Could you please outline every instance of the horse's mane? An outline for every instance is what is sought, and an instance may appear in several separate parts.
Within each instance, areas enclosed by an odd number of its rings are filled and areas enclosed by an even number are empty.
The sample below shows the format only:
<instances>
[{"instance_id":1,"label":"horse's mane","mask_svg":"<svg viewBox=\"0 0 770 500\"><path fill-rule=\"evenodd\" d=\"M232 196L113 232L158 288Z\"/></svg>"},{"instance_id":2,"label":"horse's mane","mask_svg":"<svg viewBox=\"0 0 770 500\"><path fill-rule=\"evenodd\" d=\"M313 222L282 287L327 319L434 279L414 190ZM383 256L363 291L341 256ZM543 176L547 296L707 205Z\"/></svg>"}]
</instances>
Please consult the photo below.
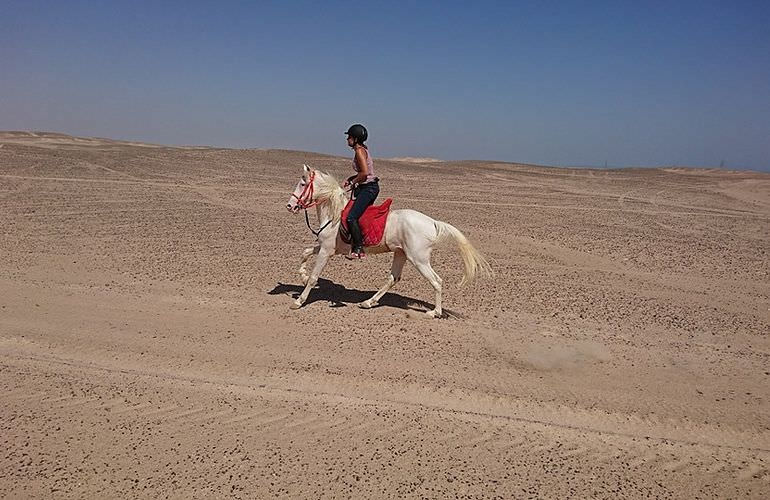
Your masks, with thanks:
<instances>
[{"instance_id":1,"label":"horse's mane","mask_svg":"<svg viewBox=\"0 0 770 500\"><path fill-rule=\"evenodd\" d=\"M316 196L319 201L324 200L329 203L329 208L331 212L330 216L334 222L338 221L347 201L344 190L340 187L339 183L333 175L316 170Z\"/></svg>"}]
</instances>

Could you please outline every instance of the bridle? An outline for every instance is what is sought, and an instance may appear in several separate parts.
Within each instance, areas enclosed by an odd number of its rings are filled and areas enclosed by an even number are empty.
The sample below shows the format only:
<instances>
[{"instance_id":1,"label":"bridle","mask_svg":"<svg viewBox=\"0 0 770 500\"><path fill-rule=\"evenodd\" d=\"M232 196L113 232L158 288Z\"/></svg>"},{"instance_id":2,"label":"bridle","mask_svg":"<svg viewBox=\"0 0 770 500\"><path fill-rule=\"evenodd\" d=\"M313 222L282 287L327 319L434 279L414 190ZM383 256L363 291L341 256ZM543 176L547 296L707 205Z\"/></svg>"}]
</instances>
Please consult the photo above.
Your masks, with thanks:
<instances>
[{"instance_id":1,"label":"bridle","mask_svg":"<svg viewBox=\"0 0 770 500\"><path fill-rule=\"evenodd\" d=\"M318 230L314 230L311 226L309 220L308 209L319 204L319 201L313 201L315 172L313 169L308 178L308 182L298 197L295 193L291 193L293 197L297 198L297 206L304 210L306 222L307 226L312 233L318 238L321 232L334 220L331 218L322 226Z\"/></svg>"},{"instance_id":2,"label":"bridle","mask_svg":"<svg viewBox=\"0 0 770 500\"><path fill-rule=\"evenodd\" d=\"M307 209L317 205L318 201L313 202L314 186L315 171L311 171L308 178L308 182L299 196L293 193L292 194L293 197L297 198L297 206L302 209L307 210Z\"/></svg>"}]
</instances>

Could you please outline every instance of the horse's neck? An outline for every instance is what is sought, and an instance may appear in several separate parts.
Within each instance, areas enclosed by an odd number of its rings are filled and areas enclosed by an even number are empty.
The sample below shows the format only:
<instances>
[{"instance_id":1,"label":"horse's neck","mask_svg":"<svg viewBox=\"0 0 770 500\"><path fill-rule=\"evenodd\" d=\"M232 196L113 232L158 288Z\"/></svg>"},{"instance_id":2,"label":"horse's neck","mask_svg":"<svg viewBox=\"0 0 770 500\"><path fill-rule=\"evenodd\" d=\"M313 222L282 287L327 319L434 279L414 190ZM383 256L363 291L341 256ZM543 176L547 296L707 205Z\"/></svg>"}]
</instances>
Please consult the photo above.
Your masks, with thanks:
<instances>
[{"instance_id":1,"label":"horse's neck","mask_svg":"<svg viewBox=\"0 0 770 500\"><path fill-rule=\"evenodd\" d=\"M329 207L328 203L323 203L316 206L317 210L317 215L320 225L326 224L326 223L331 220L331 216Z\"/></svg>"},{"instance_id":2,"label":"horse's neck","mask_svg":"<svg viewBox=\"0 0 770 500\"><path fill-rule=\"evenodd\" d=\"M346 206L345 192L333 193L330 198L319 204L317 206L319 221L323 224L329 221L338 222L340 219L342 210Z\"/></svg>"}]
</instances>

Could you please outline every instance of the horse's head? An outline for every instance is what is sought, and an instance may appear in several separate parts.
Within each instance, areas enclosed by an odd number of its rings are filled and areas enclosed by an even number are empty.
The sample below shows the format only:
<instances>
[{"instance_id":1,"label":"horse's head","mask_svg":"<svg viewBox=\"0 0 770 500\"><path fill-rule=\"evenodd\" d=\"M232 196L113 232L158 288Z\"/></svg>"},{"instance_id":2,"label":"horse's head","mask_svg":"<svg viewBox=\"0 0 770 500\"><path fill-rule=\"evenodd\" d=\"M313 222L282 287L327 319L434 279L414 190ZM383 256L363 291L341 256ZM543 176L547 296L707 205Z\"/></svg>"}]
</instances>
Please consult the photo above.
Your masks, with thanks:
<instances>
[{"instance_id":1,"label":"horse's head","mask_svg":"<svg viewBox=\"0 0 770 500\"><path fill-rule=\"evenodd\" d=\"M316 172L304 163L303 166L303 174L292 193L287 205L287 210L292 213L296 213L301 209L306 209L315 205L315 200L314 196L315 190L314 186L316 178Z\"/></svg>"}]
</instances>

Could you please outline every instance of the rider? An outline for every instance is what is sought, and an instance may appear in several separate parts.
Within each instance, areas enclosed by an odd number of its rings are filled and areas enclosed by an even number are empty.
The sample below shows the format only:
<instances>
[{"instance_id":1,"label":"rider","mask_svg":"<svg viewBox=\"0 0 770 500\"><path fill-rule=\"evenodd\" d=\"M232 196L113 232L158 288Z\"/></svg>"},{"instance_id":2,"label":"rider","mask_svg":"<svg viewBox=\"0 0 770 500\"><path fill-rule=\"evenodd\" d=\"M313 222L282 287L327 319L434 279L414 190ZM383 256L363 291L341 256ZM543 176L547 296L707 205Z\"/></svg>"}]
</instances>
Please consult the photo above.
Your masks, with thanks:
<instances>
[{"instance_id":1,"label":"rider","mask_svg":"<svg viewBox=\"0 0 770 500\"><path fill-rule=\"evenodd\" d=\"M352 186L354 201L346 220L351 237L352 243L351 253L345 257L351 260L365 258L362 235L358 220L368 206L374 202L379 193L379 180L374 174L372 158L365 143L368 137L368 132L362 124L354 124L346 131L347 143L354 151L353 167L356 173L346 180L343 187Z\"/></svg>"}]
</instances>

